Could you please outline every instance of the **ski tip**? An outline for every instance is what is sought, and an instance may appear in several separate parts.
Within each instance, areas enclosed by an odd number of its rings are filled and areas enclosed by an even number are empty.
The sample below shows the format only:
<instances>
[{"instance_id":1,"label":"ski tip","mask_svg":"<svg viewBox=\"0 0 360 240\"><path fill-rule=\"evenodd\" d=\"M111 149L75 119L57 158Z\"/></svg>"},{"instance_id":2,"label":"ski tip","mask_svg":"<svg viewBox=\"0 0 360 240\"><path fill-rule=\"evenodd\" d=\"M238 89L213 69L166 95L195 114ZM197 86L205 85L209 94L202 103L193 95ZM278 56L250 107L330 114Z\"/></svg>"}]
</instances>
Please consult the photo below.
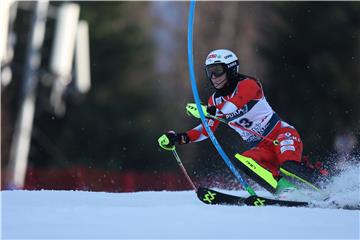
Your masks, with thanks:
<instances>
[{"instance_id":1,"label":"ski tip","mask_svg":"<svg viewBox=\"0 0 360 240\"><path fill-rule=\"evenodd\" d=\"M198 187L197 191L196 192L197 196L199 199L201 201L206 204L216 204L215 197L216 199L217 192L213 190L203 187Z\"/></svg>"}]
</instances>

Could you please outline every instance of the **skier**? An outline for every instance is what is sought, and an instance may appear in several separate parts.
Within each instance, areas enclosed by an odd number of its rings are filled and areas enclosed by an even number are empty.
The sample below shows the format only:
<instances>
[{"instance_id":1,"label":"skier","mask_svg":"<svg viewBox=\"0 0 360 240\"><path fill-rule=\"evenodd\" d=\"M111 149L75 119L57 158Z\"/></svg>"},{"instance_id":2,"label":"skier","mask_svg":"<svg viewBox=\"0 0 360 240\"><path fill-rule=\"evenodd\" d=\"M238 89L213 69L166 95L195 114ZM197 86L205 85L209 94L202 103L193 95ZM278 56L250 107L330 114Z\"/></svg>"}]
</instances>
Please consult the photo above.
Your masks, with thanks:
<instances>
[{"instance_id":1,"label":"skier","mask_svg":"<svg viewBox=\"0 0 360 240\"><path fill-rule=\"evenodd\" d=\"M315 182L316 175L314 170L306 166L302 160L303 143L298 132L295 128L284 121L273 110L267 101L261 83L252 77L239 73L239 62L237 57L232 51L225 49L218 49L209 53L205 62L205 70L206 76L215 89L208 102L207 108L204 108L206 115L210 115L227 120L229 126L235 130L249 146L249 149L241 154L236 155L236 165L247 175L267 190L277 195L281 193L292 191L296 189L295 185L285 179L281 173L286 173L286 175L295 176L310 184ZM196 127L186 132L177 133L173 131L169 131L161 136L158 141L160 146L164 149L169 150L174 149L174 144L186 144L201 141L209 137L203 125L201 124ZM211 118L206 119L213 133L221 121Z\"/></svg>"}]
</instances>

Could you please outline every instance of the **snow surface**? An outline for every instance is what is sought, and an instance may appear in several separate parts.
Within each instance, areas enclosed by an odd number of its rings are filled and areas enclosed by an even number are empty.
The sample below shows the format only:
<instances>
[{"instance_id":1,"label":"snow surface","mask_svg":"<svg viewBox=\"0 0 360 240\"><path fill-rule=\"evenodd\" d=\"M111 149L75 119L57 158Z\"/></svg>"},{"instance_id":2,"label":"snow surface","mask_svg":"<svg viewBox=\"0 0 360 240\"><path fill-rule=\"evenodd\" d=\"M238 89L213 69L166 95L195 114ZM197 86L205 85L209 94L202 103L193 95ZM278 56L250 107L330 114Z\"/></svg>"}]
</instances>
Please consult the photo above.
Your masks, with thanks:
<instances>
[{"instance_id":1,"label":"snow surface","mask_svg":"<svg viewBox=\"0 0 360 240\"><path fill-rule=\"evenodd\" d=\"M316 239L359 239L359 215L360 211L317 208L291 208L271 206L266 207L224 206L206 205L199 201L193 191L169 192L165 191L156 192L116 193L70 191L17 191L1 191L2 209L2 239L18 238L27 239L104 239L108 238L125 239L143 238L160 239L178 238L185 239ZM354 171L332 184L332 189L339 185L344 192L340 193L345 199L336 198L347 203L359 203L359 171ZM350 190L344 188L344 182L354 182L357 186L352 186ZM239 191L235 194L247 195Z\"/></svg>"},{"instance_id":2,"label":"snow surface","mask_svg":"<svg viewBox=\"0 0 360 240\"><path fill-rule=\"evenodd\" d=\"M208 206L197 200L195 193L190 191L174 192L103 193L67 191L3 191L2 195L3 219L3 231L2 235L4 239L15 238L114 238L213 238L217 239L226 238L280 238L284 239L303 238L317 238L330 239L339 238L350 239L348 238L359 239L359 211L339 210L332 209L264 207Z\"/></svg>"}]
</instances>

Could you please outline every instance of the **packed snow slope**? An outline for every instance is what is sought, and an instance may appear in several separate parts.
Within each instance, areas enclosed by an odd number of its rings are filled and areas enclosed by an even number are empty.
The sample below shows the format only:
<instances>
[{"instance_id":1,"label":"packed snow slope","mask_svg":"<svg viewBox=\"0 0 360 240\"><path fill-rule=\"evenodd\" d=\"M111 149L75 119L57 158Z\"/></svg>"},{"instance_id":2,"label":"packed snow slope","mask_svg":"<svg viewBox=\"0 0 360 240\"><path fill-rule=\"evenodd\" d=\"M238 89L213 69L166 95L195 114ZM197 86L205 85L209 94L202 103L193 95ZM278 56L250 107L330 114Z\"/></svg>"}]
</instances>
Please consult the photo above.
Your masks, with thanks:
<instances>
[{"instance_id":1,"label":"packed snow slope","mask_svg":"<svg viewBox=\"0 0 360 240\"><path fill-rule=\"evenodd\" d=\"M260 238L291 239L295 238L350 239L359 239L359 211L305 208L264 207L212 206L204 204L197 199L195 193L190 191L176 192L105 193L66 191L4 191L2 195L2 235L3 239L16 238L35 239L46 238L50 239L61 238L199 238L211 239L238 238Z\"/></svg>"},{"instance_id":2,"label":"packed snow slope","mask_svg":"<svg viewBox=\"0 0 360 240\"><path fill-rule=\"evenodd\" d=\"M194 239L284 239L359 239L359 215L360 211L319 208L293 208L270 206L265 207L225 206L206 205L198 200L193 191L167 192L106 193L96 192L62 191L22 191L2 191L2 239L20 238L25 239L58 239L62 238L73 239L99 239L114 238L118 239L143 238L159 239L163 238ZM336 199L343 200L338 196L343 196L345 202L354 201L358 203L359 184L346 192L340 192ZM358 182L359 173L355 171L351 178L343 178L331 187L335 189L338 183L341 189L345 191L344 182ZM246 195L243 191L235 194ZM267 193L258 192L259 195Z\"/></svg>"}]
</instances>

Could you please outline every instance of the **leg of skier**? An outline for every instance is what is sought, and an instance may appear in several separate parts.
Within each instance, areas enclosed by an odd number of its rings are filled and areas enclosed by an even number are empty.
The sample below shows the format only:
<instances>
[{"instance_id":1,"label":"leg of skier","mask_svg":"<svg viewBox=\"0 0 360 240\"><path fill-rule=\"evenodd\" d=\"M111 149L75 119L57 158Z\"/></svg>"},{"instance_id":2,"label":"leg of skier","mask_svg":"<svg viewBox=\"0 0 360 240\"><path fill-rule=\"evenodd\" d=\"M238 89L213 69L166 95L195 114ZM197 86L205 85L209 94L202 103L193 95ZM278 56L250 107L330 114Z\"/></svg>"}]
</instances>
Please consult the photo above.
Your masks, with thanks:
<instances>
[{"instance_id":1,"label":"leg of skier","mask_svg":"<svg viewBox=\"0 0 360 240\"><path fill-rule=\"evenodd\" d=\"M276 155L274 151L260 145L245 152L241 155L236 153L235 157L239 160L237 164L242 171L249 177L255 181L261 186L270 192L274 194L280 194L280 193L295 189L295 186L284 178L280 176L279 165L274 159L276 159Z\"/></svg>"},{"instance_id":2,"label":"leg of skier","mask_svg":"<svg viewBox=\"0 0 360 240\"><path fill-rule=\"evenodd\" d=\"M316 177L313 171L302 162L302 153L303 147L301 139L296 129L285 123L282 123L282 128L274 133L270 137L277 140L279 144L275 145L268 141L263 141L257 146L245 152L241 155L236 156L240 163L240 168L251 178L270 192L277 194L295 189L294 185L285 179L282 175L300 180L317 188L313 185L315 181Z\"/></svg>"},{"instance_id":3,"label":"leg of skier","mask_svg":"<svg viewBox=\"0 0 360 240\"><path fill-rule=\"evenodd\" d=\"M276 158L278 162L279 168L281 175L293 178L296 180L306 184L314 189L319 190L319 187L317 183L319 175L315 170L307 166L305 162L302 161L302 153L303 147L301 139L298 133L294 128L290 127L285 127L280 129L278 136L276 138L279 144L274 146L275 150Z\"/></svg>"}]
</instances>

